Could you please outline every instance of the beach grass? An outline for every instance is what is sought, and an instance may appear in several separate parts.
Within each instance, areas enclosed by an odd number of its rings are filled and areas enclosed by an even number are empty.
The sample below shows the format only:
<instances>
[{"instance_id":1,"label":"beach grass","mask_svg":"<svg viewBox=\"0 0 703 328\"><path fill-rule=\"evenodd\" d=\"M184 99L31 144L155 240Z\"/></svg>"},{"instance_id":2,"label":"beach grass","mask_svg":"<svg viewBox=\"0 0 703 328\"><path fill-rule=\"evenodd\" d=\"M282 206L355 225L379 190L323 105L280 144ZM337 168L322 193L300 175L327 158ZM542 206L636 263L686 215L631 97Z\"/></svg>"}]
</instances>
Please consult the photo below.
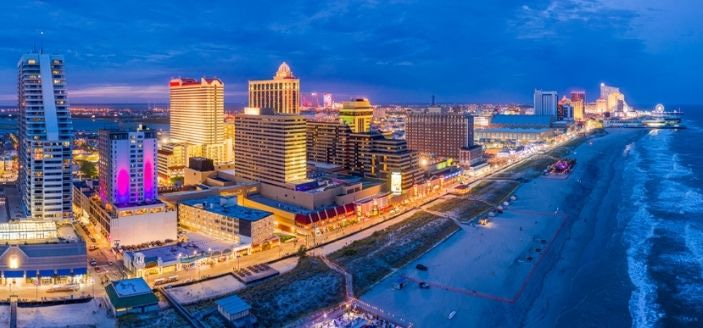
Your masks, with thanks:
<instances>
[{"instance_id":1,"label":"beach grass","mask_svg":"<svg viewBox=\"0 0 703 328\"><path fill-rule=\"evenodd\" d=\"M188 321L172 308L161 310L161 311L143 314L128 314L118 318L118 327L123 328L143 328L141 327L149 328L172 327L185 327L189 326Z\"/></svg>"},{"instance_id":2,"label":"beach grass","mask_svg":"<svg viewBox=\"0 0 703 328\"><path fill-rule=\"evenodd\" d=\"M296 320L321 309L339 304L344 300L344 277L328 267L320 260L314 257L303 257L295 268L288 272L252 285L235 293L252 306L251 312L256 316L260 327L272 327ZM207 316L216 308L213 300L186 306L191 313L204 313L203 318L210 324L214 325L220 320Z\"/></svg>"},{"instance_id":3,"label":"beach grass","mask_svg":"<svg viewBox=\"0 0 703 328\"><path fill-rule=\"evenodd\" d=\"M354 291L355 295L361 295L377 282L386 276L395 269L402 267L431 248L438 242L459 229L457 225L450 219L444 218L425 212L417 212L405 220L382 230L376 232L367 238L356 241L333 253L329 257L352 274Z\"/></svg>"}]
</instances>

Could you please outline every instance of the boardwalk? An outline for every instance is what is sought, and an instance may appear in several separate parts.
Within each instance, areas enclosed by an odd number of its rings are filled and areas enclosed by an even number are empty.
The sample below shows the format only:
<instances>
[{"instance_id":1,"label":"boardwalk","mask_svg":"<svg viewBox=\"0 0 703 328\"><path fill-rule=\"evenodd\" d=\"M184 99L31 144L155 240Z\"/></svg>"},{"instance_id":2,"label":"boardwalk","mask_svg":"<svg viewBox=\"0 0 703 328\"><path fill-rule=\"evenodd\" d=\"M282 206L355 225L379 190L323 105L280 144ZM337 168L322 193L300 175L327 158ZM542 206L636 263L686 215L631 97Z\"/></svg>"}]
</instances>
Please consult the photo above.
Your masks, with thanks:
<instances>
[{"instance_id":1,"label":"boardwalk","mask_svg":"<svg viewBox=\"0 0 703 328\"><path fill-rule=\"evenodd\" d=\"M190 312L186 309L171 295L170 295L168 291L162 287L158 289L166 298L171 305L189 322L192 327L197 328L206 328L199 320L191 316Z\"/></svg>"}]
</instances>

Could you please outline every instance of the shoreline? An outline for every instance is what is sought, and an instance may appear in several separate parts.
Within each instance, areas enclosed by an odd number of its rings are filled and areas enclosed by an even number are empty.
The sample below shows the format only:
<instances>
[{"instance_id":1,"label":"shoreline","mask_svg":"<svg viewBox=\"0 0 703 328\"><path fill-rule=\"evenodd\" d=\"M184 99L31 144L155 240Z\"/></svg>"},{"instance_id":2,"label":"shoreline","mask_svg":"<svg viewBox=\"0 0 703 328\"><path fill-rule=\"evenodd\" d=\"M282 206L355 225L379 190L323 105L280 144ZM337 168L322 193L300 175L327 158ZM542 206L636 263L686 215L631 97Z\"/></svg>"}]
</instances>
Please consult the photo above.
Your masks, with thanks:
<instances>
[{"instance_id":1,"label":"shoreline","mask_svg":"<svg viewBox=\"0 0 703 328\"><path fill-rule=\"evenodd\" d=\"M553 266L552 258L560 258L564 240L569 240L570 231L579 217L570 213L560 221L556 214L564 213L567 196L562 189L562 184L579 185L591 162L598 159L597 153L588 150L598 144L606 144L600 148L610 149L610 144L616 145L621 138L619 133L600 133L592 136L586 136L551 151L547 154L567 152L575 154L579 161L573 173L565 179L545 179L540 175L530 176L535 165L539 165L540 158L533 159L533 163L528 162L501 174L520 175L530 177L516 188L520 198L506 209L506 213L493 219L494 227L476 228L454 234L432 249L397 271L396 275L404 274L431 282L446 289L434 288L424 291L415 290L397 293L389 289L388 283L393 275L387 277L364 295L363 300L401 316L411 317L410 321L419 326L438 325L462 326L495 323L495 314L506 310L506 306L496 306L496 302L475 295L482 294L511 301L507 307L524 308L527 299L534 297L534 289L540 276L544 276L546 268ZM420 261L430 264L430 272L424 276L412 270L412 265ZM518 260L538 253L542 253L528 264L529 270ZM457 309L457 317L451 322L446 321L446 312L451 308ZM518 324L511 319L497 319L499 325L509 323ZM430 307L426 310L409 313L405 308L419 308ZM449 261L455 262L455 268L441 267ZM547 247L541 243L548 235L551 240ZM409 303L399 304L400 295L393 294L401 294ZM433 267L438 267L439 272L435 274ZM438 309L444 303L445 309Z\"/></svg>"}]
</instances>

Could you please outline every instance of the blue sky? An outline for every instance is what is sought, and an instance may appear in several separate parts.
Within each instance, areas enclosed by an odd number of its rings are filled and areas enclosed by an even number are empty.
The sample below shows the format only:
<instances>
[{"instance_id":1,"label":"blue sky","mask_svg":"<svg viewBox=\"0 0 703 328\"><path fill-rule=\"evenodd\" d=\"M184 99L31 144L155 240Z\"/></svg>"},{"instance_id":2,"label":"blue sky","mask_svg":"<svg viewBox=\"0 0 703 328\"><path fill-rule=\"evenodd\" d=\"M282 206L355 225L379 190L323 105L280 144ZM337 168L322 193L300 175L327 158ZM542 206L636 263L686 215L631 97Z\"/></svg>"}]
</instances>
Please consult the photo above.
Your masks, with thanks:
<instances>
[{"instance_id":1,"label":"blue sky","mask_svg":"<svg viewBox=\"0 0 703 328\"><path fill-rule=\"evenodd\" d=\"M366 96L376 103L428 101L433 93L440 102L530 102L533 88L553 89L563 93L573 88L585 89L592 100L601 81L621 87L631 104L700 103L700 87L703 83L703 1L600 0L482 1L287 1L191 1L80 1L8 1L1 4L3 27L0 31L0 104L16 103L16 62L21 54L32 49L42 30L44 50L65 55L70 100L74 103L118 102L165 102L168 97L167 86L169 78L179 76L218 76L224 80L228 103L244 103L247 79L270 79L281 61L287 61L300 80L304 91L331 91L339 98Z\"/></svg>"}]
</instances>

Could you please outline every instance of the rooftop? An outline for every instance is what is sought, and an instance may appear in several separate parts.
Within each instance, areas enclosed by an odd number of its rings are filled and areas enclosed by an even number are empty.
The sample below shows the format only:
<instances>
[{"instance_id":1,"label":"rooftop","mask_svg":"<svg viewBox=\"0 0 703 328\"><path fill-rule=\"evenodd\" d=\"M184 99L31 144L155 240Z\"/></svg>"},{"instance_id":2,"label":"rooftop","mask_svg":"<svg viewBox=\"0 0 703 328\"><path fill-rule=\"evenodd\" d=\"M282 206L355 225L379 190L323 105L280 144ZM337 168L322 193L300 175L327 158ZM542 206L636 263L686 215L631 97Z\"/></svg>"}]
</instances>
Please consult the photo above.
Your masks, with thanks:
<instances>
[{"instance_id":1,"label":"rooftop","mask_svg":"<svg viewBox=\"0 0 703 328\"><path fill-rule=\"evenodd\" d=\"M551 116L533 115L494 115L491 120L491 124L502 125L541 125L547 127L551 124Z\"/></svg>"},{"instance_id":2,"label":"rooftop","mask_svg":"<svg viewBox=\"0 0 703 328\"><path fill-rule=\"evenodd\" d=\"M259 203L282 210L290 213L307 214L311 213L312 211L302 207L292 204L278 201L264 196L260 194L255 194L253 195L249 195L247 198L252 201Z\"/></svg>"},{"instance_id":3,"label":"rooftop","mask_svg":"<svg viewBox=\"0 0 703 328\"><path fill-rule=\"evenodd\" d=\"M220 299L214 302L225 312L231 314L235 314L250 310L251 306L239 297L236 295L233 295Z\"/></svg>"},{"instance_id":4,"label":"rooftop","mask_svg":"<svg viewBox=\"0 0 703 328\"><path fill-rule=\"evenodd\" d=\"M224 216L241 220L252 221L258 221L272 215L272 213L247 207L241 206L236 203L237 198L235 197L209 196L211 197L187 200L183 201L182 204L193 207L197 207L207 211L223 215Z\"/></svg>"},{"instance_id":5,"label":"rooftop","mask_svg":"<svg viewBox=\"0 0 703 328\"><path fill-rule=\"evenodd\" d=\"M554 131L554 129L548 128L484 128L482 129L475 129L475 133L487 132L502 133L541 133Z\"/></svg>"},{"instance_id":6,"label":"rooftop","mask_svg":"<svg viewBox=\"0 0 703 328\"><path fill-rule=\"evenodd\" d=\"M151 293L151 290L144 280L141 278L132 278L134 279L129 279L114 281L113 283L117 296L121 297L125 297L137 295L147 293Z\"/></svg>"},{"instance_id":7,"label":"rooftop","mask_svg":"<svg viewBox=\"0 0 703 328\"><path fill-rule=\"evenodd\" d=\"M117 309L151 305L158 304L158 299L143 279L144 278L133 278L124 280L114 281L105 288L111 304Z\"/></svg>"}]
</instances>

